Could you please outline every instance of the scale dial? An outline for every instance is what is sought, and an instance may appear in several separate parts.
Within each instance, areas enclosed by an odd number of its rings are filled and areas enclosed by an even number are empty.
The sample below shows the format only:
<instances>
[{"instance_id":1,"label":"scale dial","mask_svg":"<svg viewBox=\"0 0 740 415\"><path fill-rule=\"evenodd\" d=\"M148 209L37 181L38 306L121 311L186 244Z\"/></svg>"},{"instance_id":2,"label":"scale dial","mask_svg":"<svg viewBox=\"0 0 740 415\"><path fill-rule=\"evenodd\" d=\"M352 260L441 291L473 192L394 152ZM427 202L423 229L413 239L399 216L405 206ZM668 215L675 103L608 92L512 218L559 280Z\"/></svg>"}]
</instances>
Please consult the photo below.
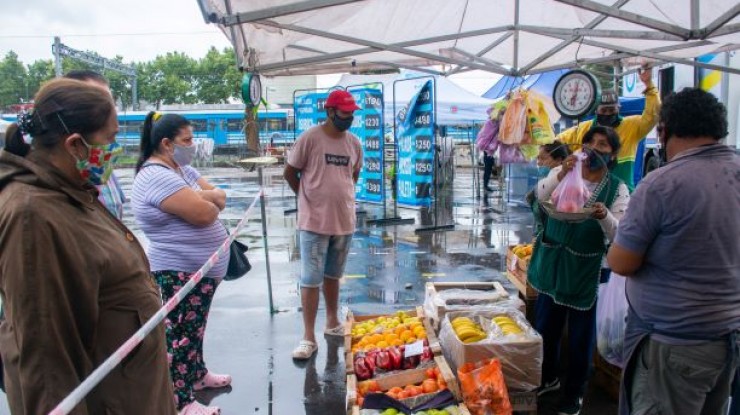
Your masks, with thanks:
<instances>
[{"instance_id":1,"label":"scale dial","mask_svg":"<svg viewBox=\"0 0 740 415\"><path fill-rule=\"evenodd\" d=\"M593 110L597 102L600 92L600 86L598 81L591 73L580 70L574 70L563 75L556 84L553 94L553 101L557 110L565 117L572 118L579 118L587 114Z\"/></svg>"},{"instance_id":2,"label":"scale dial","mask_svg":"<svg viewBox=\"0 0 740 415\"><path fill-rule=\"evenodd\" d=\"M260 76L255 73L245 73L242 80L242 98L247 106L252 107L258 106L260 104L262 93L262 88Z\"/></svg>"}]
</instances>

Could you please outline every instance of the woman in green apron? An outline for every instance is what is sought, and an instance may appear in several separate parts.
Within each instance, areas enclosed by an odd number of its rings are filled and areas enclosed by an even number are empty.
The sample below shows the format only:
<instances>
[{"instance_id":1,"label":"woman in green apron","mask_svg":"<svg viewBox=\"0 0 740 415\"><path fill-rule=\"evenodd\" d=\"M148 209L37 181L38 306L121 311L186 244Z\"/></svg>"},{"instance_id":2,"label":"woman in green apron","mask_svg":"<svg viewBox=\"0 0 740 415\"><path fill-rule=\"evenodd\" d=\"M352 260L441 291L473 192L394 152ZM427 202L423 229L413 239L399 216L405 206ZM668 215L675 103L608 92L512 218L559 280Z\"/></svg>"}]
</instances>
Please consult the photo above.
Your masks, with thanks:
<instances>
[{"instance_id":1,"label":"woman in green apron","mask_svg":"<svg viewBox=\"0 0 740 415\"><path fill-rule=\"evenodd\" d=\"M579 414L595 343L595 317L597 290L601 275L603 258L629 201L629 192L626 185L610 171L616 160L620 147L619 137L612 128L598 126L591 129L583 138L583 151L588 157L583 161L582 176L592 195L584 207L595 208L591 218L579 223L567 222L545 215L542 222L542 231L537 234L533 254L528 272L528 281L539 293L536 305L536 318L535 327L543 338L543 381L538 393L542 394L560 389L559 346L563 329L567 321L569 343L568 348L568 360L558 413L570 415ZM538 182L537 197L539 202L549 201L554 189L579 160L571 155L545 179Z\"/></svg>"}]
</instances>

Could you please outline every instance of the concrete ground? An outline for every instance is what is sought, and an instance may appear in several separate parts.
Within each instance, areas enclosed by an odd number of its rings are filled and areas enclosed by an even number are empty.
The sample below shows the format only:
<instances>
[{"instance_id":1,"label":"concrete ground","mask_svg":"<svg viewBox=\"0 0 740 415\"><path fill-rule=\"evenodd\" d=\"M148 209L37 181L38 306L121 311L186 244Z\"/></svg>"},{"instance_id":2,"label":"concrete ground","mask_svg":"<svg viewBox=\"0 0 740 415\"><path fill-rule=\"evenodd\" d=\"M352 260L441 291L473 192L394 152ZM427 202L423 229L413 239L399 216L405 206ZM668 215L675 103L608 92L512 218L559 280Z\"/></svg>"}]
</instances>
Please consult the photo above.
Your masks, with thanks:
<instances>
[{"instance_id":1,"label":"concrete ground","mask_svg":"<svg viewBox=\"0 0 740 415\"><path fill-rule=\"evenodd\" d=\"M234 383L230 388L199 394L201 402L221 406L223 415L264 414L286 415L290 414L337 415L344 413L345 395L344 351L341 342L320 337L319 351L315 357L304 363L293 362L290 353L303 333L298 285L299 257L295 228L296 214L284 212L295 207L295 199L281 176L281 168L265 169L269 253L274 313L270 312L265 255L263 246L259 205L250 214L247 225L240 234L240 239L249 245L249 258L254 268L244 278L221 284L214 300L205 339L205 355L209 369L218 373L231 373ZM503 207L499 201L473 197L471 170L458 169L452 191L444 192L438 211L398 209L400 217L416 219L414 224L379 227L365 225L366 220L384 216L382 207L370 204L357 206L360 213L340 294L343 313L348 309L359 314L389 312L399 309L409 309L424 302L424 284L429 281L499 281L513 293L515 288L502 276L504 254L508 245L532 240L531 215L524 209L513 206ZM258 190L257 174L236 168L204 169L200 170L210 180L227 191L230 202L221 217L235 225ZM606 415L616 413L616 403L597 388L591 386L585 398L583 414ZM455 225L453 230L416 234L415 229L435 223ZM124 189L129 195L133 174L132 170L119 170ZM540 401L540 414L551 414L556 395ZM125 221L146 244L145 239L134 223L131 211L127 208ZM323 300L316 328L324 328ZM0 415L9 413L4 399L0 399ZM384 217L394 216L389 209Z\"/></svg>"}]
</instances>

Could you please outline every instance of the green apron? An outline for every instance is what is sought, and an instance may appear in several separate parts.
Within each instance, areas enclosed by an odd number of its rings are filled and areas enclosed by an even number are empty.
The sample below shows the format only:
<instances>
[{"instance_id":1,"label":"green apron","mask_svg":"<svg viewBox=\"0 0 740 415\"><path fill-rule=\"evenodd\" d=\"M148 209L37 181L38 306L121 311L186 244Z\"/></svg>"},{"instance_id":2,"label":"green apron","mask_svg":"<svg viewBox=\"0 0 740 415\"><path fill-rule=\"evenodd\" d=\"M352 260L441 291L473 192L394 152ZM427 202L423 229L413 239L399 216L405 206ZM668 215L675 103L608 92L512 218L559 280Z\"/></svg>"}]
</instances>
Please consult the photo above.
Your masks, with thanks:
<instances>
[{"instance_id":1,"label":"green apron","mask_svg":"<svg viewBox=\"0 0 740 415\"><path fill-rule=\"evenodd\" d=\"M543 219L543 231L537 235L528 271L528 280L531 286L542 294L549 295L558 304L581 310L591 309L596 300L602 260L607 250L604 233L597 219L591 219L578 223L569 223L546 216ZM597 186L590 200L585 206L589 207L596 202L604 203L609 209L613 205L621 179L609 172Z\"/></svg>"}]
</instances>

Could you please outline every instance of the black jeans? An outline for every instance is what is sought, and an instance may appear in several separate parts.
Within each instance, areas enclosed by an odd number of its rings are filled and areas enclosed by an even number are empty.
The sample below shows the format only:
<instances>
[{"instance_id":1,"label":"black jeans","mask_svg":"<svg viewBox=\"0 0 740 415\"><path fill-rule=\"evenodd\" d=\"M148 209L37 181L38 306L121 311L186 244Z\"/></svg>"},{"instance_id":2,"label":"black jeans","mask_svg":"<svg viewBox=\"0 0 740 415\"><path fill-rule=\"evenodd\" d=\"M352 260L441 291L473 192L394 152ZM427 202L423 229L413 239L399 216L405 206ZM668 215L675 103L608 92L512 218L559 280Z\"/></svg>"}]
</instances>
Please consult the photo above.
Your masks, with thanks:
<instances>
[{"instance_id":1,"label":"black jeans","mask_svg":"<svg viewBox=\"0 0 740 415\"><path fill-rule=\"evenodd\" d=\"M565 306L556 304L550 296L541 293L536 300L536 321L535 328L543 338L543 352L542 383L550 382L558 377L560 370L560 345L563 330L567 320L568 334L568 366L565 371L566 376L562 390L564 398L571 399L582 397L585 391L586 382L591 368L595 343L596 303L589 310L578 310Z\"/></svg>"},{"instance_id":2,"label":"black jeans","mask_svg":"<svg viewBox=\"0 0 740 415\"><path fill-rule=\"evenodd\" d=\"M484 163L483 184L484 188L487 188L489 185L489 183L495 163L495 159L494 156L490 156L484 153L484 160L483 158Z\"/></svg>"}]
</instances>

